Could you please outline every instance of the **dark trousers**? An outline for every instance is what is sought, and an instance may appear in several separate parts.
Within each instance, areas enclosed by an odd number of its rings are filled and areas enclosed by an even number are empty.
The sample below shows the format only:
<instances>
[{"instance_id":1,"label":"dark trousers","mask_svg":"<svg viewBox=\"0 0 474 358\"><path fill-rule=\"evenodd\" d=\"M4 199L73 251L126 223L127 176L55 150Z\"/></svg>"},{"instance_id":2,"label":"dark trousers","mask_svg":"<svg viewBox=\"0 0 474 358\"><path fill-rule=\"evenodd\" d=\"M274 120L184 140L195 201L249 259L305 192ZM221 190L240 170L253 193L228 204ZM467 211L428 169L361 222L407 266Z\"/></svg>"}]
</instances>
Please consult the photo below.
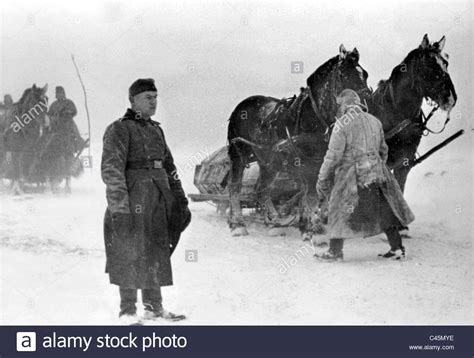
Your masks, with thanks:
<instances>
[{"instance_id":1,"label":"dark trousers","mask_svg":"<svg viewBox=\"0 0 474 358\"><path fill-rule=\"evenodd\" d=\"M338 253L342 252L343 247L344 243L344 239L336 238L332 238L334 239L330 239L330 250L334 253Z\"/></svg>"},{"instance_id":2,"label":"dark trousers","mask_svg":"<svg viewBox=\"0 0 474 358\"><path fill-rule=\"evenodd\" d=\"M394 251L402 248L402 238L399 232L399 228L397 227L392 227L390 228L385 230L385 233L388 239L391 249L392 250Z\"/></svg>"},{"instance_id":3,"label":"dark trousers","mask_svg":"<svg viewBox=\"0 0 474 358\"><path fill-rule=\"evenodd\" d=\"M137 295L137 289L120 288L120 296L121 300L120 305L120 316L125 314L130 315L136 314L137 308L136 309ZM162 308L162 300L161 289L159 288L157 289L142 289L142 300L145 310L155 312L159 312Z\"/></svg>"},{"instance_id":4,"label":"dark trousers","mask_svg":"<svg viewBox=\"0 0 474 358\"><path fill-rule=\"evenodd\" d=\"M390 246L391 250L395 251L396 250L401 249L402 245L402 239L399 233L399 229L396 227L391 227L384 231L388 239ZM342 251L344 243L344 239L338 238L330 239L330 250L335 253L338 253Z\"/></svg>"}]
</instances>

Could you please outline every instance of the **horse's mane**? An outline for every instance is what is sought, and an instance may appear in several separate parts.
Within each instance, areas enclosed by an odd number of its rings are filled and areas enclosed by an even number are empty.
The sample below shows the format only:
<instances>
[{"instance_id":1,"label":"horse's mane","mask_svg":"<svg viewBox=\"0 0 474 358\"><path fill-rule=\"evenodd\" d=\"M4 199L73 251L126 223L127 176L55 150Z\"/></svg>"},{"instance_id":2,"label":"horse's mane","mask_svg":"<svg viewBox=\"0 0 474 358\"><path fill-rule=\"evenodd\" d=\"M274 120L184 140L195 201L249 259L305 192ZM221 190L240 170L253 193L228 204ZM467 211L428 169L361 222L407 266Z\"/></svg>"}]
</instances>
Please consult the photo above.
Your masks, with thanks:
<instances>
[{"instance_id":1,"label":"horse's mane","mask_svg":"<svg viewBox=\"0 0 474 358\"><path fill-rule=\"evenodd\" d=\"M336 55L328 60L323 64L316 69L307 79L307 86L310 86L311 83L318 83L328 76L329 74L332 70L335 64L337 64L339 60L339 55Z\"/></svg>"},{"instance_id":2,"label":"horse's mane","mask_svg":"<svg viewBox=\"0 0 474 358\"><path fill-rule=\"evenodd\" d=\"M438 48L435 46L430 46L429 48L424 50L419 47L412 50L407 55L401 63L395 67L393 69L390 76L387 80L380 80L377 86L377 90L384 92L391 81L395 81L398 80L402 73L407 72L401 70L402 66L407 66L407 64L411 62L415 57L419 55L420 51L438 51Z\"/></svg>"},{"instance_id":3,"label":"horse's mane","mask_svg":"<svg viewBox=\"0 0 474 358\"><path fill-rule=\"evenodd\" d=\"M34 96L36 93L40 93L41 89L37 87L33 86L33 87L25 89L23 93L18 102L17 101L14 105L15 110L22 113L26 110L25 106L29 106L33 104L31 103L26 103L27 100L35 100L37 99L30 96Z\"/></svg>"},{"instance_id":4,"label":"horse's mane","mask_svg":"<svg viewBox=\"0 0 474 358\"><path fill-rule=\"evenodd\" d=\"M385 96L389 90L389 86L399 79L401 76L401 74L407 72L402 70L402 66L407 66L413 59L415 57L419 54L420 48L416 48L408 53L407 55L401 63L393 68L391 74L389 78L385 80L380 80L374 93L374 95L379 94L381 95L381 98Z\"/></svg>"},{"instance_id":5,"label":"horse's mane","mask_svg":"<svg viewBox=\"0 0 474 358\"><path fill-rule=\"evenodd\" d=\"M17 102L20 104L24 103L24 102L28 96L29 96L32 91L32 88L27 88L23 93L19 101Z\"/></svg>"}]
</instances>

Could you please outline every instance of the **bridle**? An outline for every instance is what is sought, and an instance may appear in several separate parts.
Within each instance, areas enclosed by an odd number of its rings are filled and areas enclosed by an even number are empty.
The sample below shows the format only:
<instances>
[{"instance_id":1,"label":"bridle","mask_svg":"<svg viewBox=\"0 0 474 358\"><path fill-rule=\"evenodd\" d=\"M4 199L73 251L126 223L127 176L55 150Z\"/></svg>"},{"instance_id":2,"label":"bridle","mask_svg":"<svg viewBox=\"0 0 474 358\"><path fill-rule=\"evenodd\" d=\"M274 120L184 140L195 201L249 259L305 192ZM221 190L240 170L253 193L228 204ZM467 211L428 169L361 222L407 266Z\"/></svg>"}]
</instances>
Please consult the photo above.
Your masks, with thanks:
<instances>
[{"instance_id":1,"label":"bridle","mask_svg":"<svg viewBox=\"0 0 474 358\"><path fill-rule=\"evenodd\" d=\"M423 93L427 93L431 94L436 93L436 87L432 82L430 85L420 86L416 90L421 93L425 99L430 105L433 103L432 108L429 114L427 116L420 107L422 119L422 123L423 135L426 136L430 134L438 134L442 133L445 129L450 120L450 116L448 111L446 119L442 127L439 131L435 131L427 127L428 122L436 112L439 108L439 104ZM414 71L415 73L414 67L416 66L412 64L410 73L411 77L412 85L412 89L414 86L415 80ZM418 68L416 71L418 72Z\"/></svg>"},{"instance_id":2,"label":"bridle","mask_svg":"<svg viewBox=\"0 0 474 358\"><path fill-rule=\"evenodd\" d=\"M442 133L445 129L450 119L449 112L441 130L435 131L427 127L428 122L436 112L439 108L439 104L433 101L430 101L436 103L432 107L430 112L427 116L420 107L421 117L422 115L421 124L422 134L425 136L429 135L430 133L434 134L438 134ZM419 72L417 67L415 70L415 64L411 64L408 69L408 73L410 77L409 80L411 84L410 89L414 90L425 99L430 98L422 94L426 92L426 91L434 93L435 91L435 86L427 87L429 86L422 86L418 85L415 76L415 72ZM388 83L387 88L390 99L392 103L392 107L395 112L397 104L393 88L393 84L390 78ZM420 125L419 123L413 122L413 118L411 117L403 122L408 121L410 125ZM398 133L406 127L406 126L396 132ZM382 101L381 105L384 106L384 101ZM415 118L418 115L414 115Z\"/></svg>"},{"instance_id":3,"label":"bridle","mask_svg":"<svg viewBox=\"0 0 474 358\"><path fill-rule=\"evenodd\" d=\"M325 143L329 141L331 130L331 124L328 123L322 114L320 110L314 97L313 92L309 85L305 88L305 92L307 92L311 102L311 106L316 117L324 129L324 137ZM335 84L337 80L336 77L337 76L341 82L342 78L342 74L340 70L340 63L339 61L337 68L332 71L332 75L330 81L333 89L331 94L335 99L337 95L337 90ZM366 87L367 88L362 88L355 92L362 98L364 98L367 91L370 95L372 92L370 88ZM299 121L299 117L297 120Z\"/></svg>"}]
</instances>

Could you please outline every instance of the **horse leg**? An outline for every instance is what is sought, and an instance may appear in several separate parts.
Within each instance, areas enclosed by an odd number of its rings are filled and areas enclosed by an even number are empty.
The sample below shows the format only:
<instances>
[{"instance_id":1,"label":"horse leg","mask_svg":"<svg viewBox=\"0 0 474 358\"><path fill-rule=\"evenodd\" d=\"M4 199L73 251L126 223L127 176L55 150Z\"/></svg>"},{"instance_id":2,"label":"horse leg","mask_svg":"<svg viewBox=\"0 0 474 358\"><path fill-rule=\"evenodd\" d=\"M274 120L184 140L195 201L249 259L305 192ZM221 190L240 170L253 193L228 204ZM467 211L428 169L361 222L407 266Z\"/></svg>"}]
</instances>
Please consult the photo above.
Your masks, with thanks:
<instances>
[{"instance_id":1,"label":"horse leg","mask_svg":"<svg viewBox=\"0 0 474 358\"><path fill-rule=\"evenodd\" d=\"M244 222L243 217L240 199L240 193L242 185L242 180L244 167L242 162L239 158L235 158L232 160L231 158L231 166L229 190L230 207L229 226L231 230L231 236L242 236L249 235Z\"/></svg>"},{"instance_id":2,"label":"horse leg","mask_svg":"<svg viewBox=\"0 0 474 358\"><path fill-rule=\"evenodd\" d=\"M52 181L50 176L48 175L46 178L46 180L44 192L49 194L53 192L53 186Z\"/></svg>"},{"instance_id":3,"label":"horse leg","mask_svg":"<svg viewBox=\"0 0 474 358\"><path fill-rule=\"evenodd\" d=\"M22 164L23 162L21 153L12 153L12 160L13 176L11 186L11 190L12 194L16 196L19 195L23 195L23 191L21 183L22 171Z\"/></svg>"},{"instance_id":4,"label":"horse leg","mask_svg":"<svg viewBox=\"0 0 474 358\"><path fill-rule=\"evenodd\" d=\"M416 158L416 154L419 144L421 140L421 134L418 136L412 136L400 143L400 147L398 149L396 146L390 147L389 158L392 157L392 163L399 163L401 160L401 164L395 169L393 171L394 176L398 183L403 194L405 186L407 179L408 174L412 168L412 164Z\"/></svg>"},{"instance_id":5,"label":"horse leg","mask_svg":"<svg viewBox=\"0 0 474 358\"><path fill-rule=\"evenodd\" d=\"M12 188L12 194L15 196L19 196L24 194L22 187L19 180L17 179L13 179Z\"/></svg>"},{"instance_id":6,"label":"horse leg","mask_svg":"<svg viewBox=\"0 0 474 358\"><path fill-rule=\"evenodd\" d=\"M229 203L225 202L220 202L217 204L216 211L218 214L223 216L226 215L226 212L229 207Z\"/></svg>"},{"instance_id":7,"label":"horse leg","mask_svg":"<svg viewBox=\"0 0 474 358\"><path fill-rule=\"evenodd\" d=\"M303 240L312 242L315 246L322 247L328 245L328 239L323 235L327 232L324 226L324 208L325 204L319 202L315 189L315 185L310 185L311 190L305 193L300 200L298 208L300 212L300 223L299 227Z\"/></svg>"},{"instance_id":8,"label":"horse leg","mask_svg":"<svg viewBox=\"0 0 474 358\"><path fill-rule=\"evenodd\" d=\"M270 236L285 236L286 232L282 225L280 221L280 217L279 213L274 204L271 197L271 190L272 174L266 167L262 165L260 169L260 179L259 192L261 193L261 197L264 204L264 216L266 225L270 227L267 233L269 237Z\"/></svg>"},{"instance_id":9,"label":"horse leg","mask_svg":"<svg viewBox=\"0 0 474 358\"><path fill-rule=\"evenodd\" d=\"M411 169L411 167L409 166L401 166L401 167L394 169L394 175L399 185L402 192L403 193L404 191L407 178L408 174Z\"/></svg>"},{"instance_id":10,"label":"horse leg","mask_svg":"<svg viewBox=\"0 0 474 358\"><path fill-rule=\"evenodd\" d=\"M58 180L58 179L53 177L51 181L52 187L52 191L54 194L58 194L59 190L59 187L62 180Z\"/></svg>"},{"instance_id":11,"label":"horse leg","mask_svg":"<svg viewBox=\"0 0 474 358\"><path fill-rule=\"evenodd\" d=\"M253 142L259 142L254 137L261 128L259 128L262 119L270 113L278 102L278 100L273 98L260 96L252 96L238 104L230 116L227 135L229 146L229 156L231 164L231 169L229 190L230 204L230 212L229 223L233 236L242 235L248 235L243 219L240 198L240 194L242 183L243 172L245 165L251 162L256 156L251 145L246 144L239 139L244 139Z\"/></svg>"},{"instance_id":12,"label":"horse leg","mask_svg":"<svg viewBox=\"0 0 474 358\"><path fill-rule=\"evenodd\" d=\"M38 193L44 193L44 182L41 180L40 180L36 182L36 186Z\"/></svg>"},{"instance_id":13,"label":"horse leg","mask_svg":"<svg viewBox=\"0 0 474 358\"><path fill-rule=\"evenodd\" d=\"M404 192L407 177L412 167L408 166L402 166L394 170L394 176L398 183L402 192L403 194ZM411 237L408 233L408 227L403 227L403 229L399 231L403 238L411 238Z\"/></svg>"},{"instance_id":14,"label":"horse leg","mask_svg":"<svg viewBox=\"0 0 474 358\"><path fill-rule=\"evenodd\" d=\"M71 192L70 181L71 177L69 176L68 175L65 179L65 192L66 194L70 194Z\"/></svg>"},{"instance_id":15,"label":"horse leg","mask_svg":"<svg viewBox=\"0 0 474 358\"><path fill-rule=\"evenodd\" d=\"M46 184L47 188L45 191L48 193L57 194L58 192L58 187L60 183L54 176L50 175L46 178Z\"/></svg>"},{"instance_id":16,"label":"horse leg","mask_svg":"<svg viewBox=\"0 0 474 358\"><path fill-rule=\"evenodd\" d=\"M408 159L407 162L408 165L402 165L397 168L393 171L394 176L398 183L403 194L404 191L408 175L412 167L412 166L408 164L413 162L415 158L415 154L419 143L419 139L418 141L406 148L403 154L403 157ZM412 238L408 233L409 227L403 227L403 229L399 231L403 238Z\"/></svg>"}]
</instances>

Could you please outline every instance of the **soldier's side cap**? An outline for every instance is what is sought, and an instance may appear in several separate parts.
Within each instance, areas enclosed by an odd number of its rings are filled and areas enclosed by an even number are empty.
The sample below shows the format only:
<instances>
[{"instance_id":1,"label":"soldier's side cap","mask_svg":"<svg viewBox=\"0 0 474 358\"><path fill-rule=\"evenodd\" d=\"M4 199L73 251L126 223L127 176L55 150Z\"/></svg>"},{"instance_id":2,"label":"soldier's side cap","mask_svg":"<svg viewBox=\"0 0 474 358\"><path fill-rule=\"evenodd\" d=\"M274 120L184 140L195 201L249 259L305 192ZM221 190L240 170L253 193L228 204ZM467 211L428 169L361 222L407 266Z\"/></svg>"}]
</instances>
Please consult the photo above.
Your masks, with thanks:
<instances>
[{"instance_id":1,"label":"soldier's side cap","mask_svg":"<svg viewBox=\"0 0 474 358\"><path fill-rule=\"evenodd\" d=\"M156 88L154 79L149 78L147 79L138 79L132 83L132 84L129 89L129 97L132 97L143 92L150 91L152 91L157 92L157 88Z\"/></svg>"},{"instance_id":2,"label":"soldier's side cap","mask_svg":"<svg viewBox=\"0 0 474 358\"><path fill-rule=\"evenodd\" d=\"M65 92L64 87L60 86L58 86L55 88L56 92L63 92L63 93Z\"/></svg>"}]
</instances>

